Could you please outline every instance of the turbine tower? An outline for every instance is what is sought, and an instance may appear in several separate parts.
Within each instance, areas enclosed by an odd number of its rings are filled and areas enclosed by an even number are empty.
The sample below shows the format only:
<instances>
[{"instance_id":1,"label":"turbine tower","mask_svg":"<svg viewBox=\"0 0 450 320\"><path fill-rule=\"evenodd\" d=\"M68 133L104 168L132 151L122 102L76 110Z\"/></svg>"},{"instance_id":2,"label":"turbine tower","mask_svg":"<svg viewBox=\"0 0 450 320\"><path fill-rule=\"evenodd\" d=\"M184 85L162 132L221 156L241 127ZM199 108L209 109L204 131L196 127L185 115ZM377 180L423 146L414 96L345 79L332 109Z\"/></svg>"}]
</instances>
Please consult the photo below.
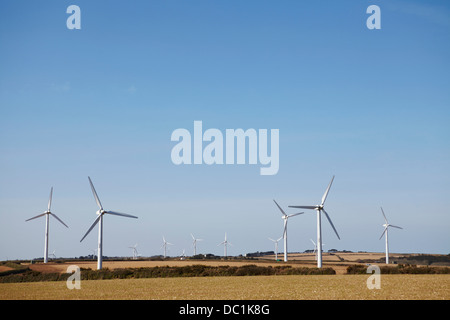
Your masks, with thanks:
<instances>
[{"instance_id":1,"label":"turbine tower","mask_svg":"<svg viewBox=\"0 0 450 320\"><path fill-rule=\"evenodd\" d=\"M95 189L90 177L88 177L90 184L94 197L99 209L96 213L98 216L80 241L81 243L85 238L95 226L99 222L98 245L98 251L97 258L98 256L97 268L98 270L102 269L102 265L103 243L103 218L104 214L108 214L120 216L137 219L138 217L131 215L112 211L108 211L104 210Z\"/></svg>"},{"instance_id":2,"label":"turbine tower","mask_svg":"<svg viewBox=\"0 0 450 320\"><path fill-rule=\"evenodd\" d=\"M330 218L324 208L324 204L332 184L335 176L333 176L322 198L320 205L310 206L290 206L288 207L295 208L312 209L317 211L317 267L320 268L322 267L322 251L321 218L321 213L323 212L333 229L339 239L340 239L339 235Z\"/></svg>"},{"instance_id":3,"label":"turbine tower","mask_svg":"<svg viewBox=\"0 0 450 320\"><path fill-rule=\"evenodd\" d=\"M218 246L223 245L224 245L224 257L227 258L227 247L228 245L232 245L231 243L227 241L227 236L225 232L225 240L222 242L218 244Z\"/></svg>"},{"instance_id":4,"label":"turbine tower","mask_svg":"<svg viewBox=\"0 0 450 320\"><path fill-rule=\"evenodd\" d=\"M282 218L284 221L284 229L283 233L284 243L284 261L287 262L288 260L288 256L287 258L288 253L287 244L287 229L288 219L291 217L301 214L303 214L303 212L287 215L284 211L278 204L275 200L273 200L281 212L282 214Z\"/></svg>"},{"instance_id":5,"label":"turbine tower","mask_svg":"<svg viewBox=\"0 0 450 320\"><path fill-rule=\"evenodd\" d=\"M163 246L162 246L164 249L164 258L166 258L167 245L174 245L170 243L165 240L164 235L163 237Z\"/></svg>"},{"instance_id":6,"label":"turbine tower","mask_svg":"<svg viewBox=\"0 0 450 320\"><path fill-rule=\"evenodd\" d=\"M275 243L275 260L278 261L277 255L278 253L278 243L283 237L283 236L279 238L280 239L275 240L271 238L267 238L270 240Z\"/></svg>"},{"instance_id":7,"label":"turbine tower","mask_svg":"<svg viewBox=\"0 0 450 320\"><path fill-rule=\"evenodd\" d=\"M386 223L382 225L385 227L383 232L380 238L379 237L379 241L383 236L385 233L386 256L386 264L389 264L389 255L388 236L388 228L391 227L402 229L401 227L389 224L382 208L381 206L381 209L385 222Z\"/></svg>"},{"instance_id":8,"label":"turbine tower","mask_svg":"<svg viewBox=\"0 0 450 320\"><path fill-rule=\"evenodd\" d=\"M203 241L203 239L197 239L191 234L192 239L193 239L194 255L195 257L196 253L196 242L199 241Z\"/></svg>"},{"instance_id":9,"label":"turbine tower","mask_svg":"<svg viewBox=\"0 0 450 320\"><path fill-rule=\"evenodd\" d=\"M68 228L68 226L60 219L53 213L49 210L51 210L52 195L53 191L53 187L51 187L51 190L48 205L48 210L43 213L26 220L27 221L38 218L45 215L46 217L45 237L44 250L44 263L48 263L48 252L49 232L49 220L50 214L66 227Z\"/></svg>"}]
</instances>

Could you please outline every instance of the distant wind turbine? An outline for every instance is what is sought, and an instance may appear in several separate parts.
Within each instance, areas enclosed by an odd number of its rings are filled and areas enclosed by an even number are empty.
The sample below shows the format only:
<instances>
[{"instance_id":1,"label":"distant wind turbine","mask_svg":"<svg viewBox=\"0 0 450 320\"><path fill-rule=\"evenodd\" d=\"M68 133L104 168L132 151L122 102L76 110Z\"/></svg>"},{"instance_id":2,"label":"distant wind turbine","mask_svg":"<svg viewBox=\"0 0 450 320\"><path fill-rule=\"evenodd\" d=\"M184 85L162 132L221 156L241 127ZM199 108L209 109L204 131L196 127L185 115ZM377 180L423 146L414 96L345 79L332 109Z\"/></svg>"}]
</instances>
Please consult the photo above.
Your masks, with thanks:
<instances>
[{"instance_id":1,"label":"distant wind turbine","mask_svg":"<svg viewBox=\"0 0 450 320\"><path fill-rule=\"evenodd\" d=\"M222 242L218 244L218 246L223 245L224 245L224 257L227 258L227 246L229 245L233 245L228 241L227 240L227 235L225 232L225 240Z\"/></svg>"},{"instance_id":2,"label":"distant wind turbine","mask_svg":"<svg viewBox=\"0 0 450 320\"><path fill-rule=\"evenodd\" d=\"M173 244L166 241L163 235L163 246L162 246L164 249L164 258L166 258L166 253L168 244L169 245L173 245Z\"/></svg>"},{"instance_id":3,"label":"distant wind turbine","mask_svg":"<svg viewBox=\"0 0 450 320\"><path fill-rule=\"evenodd\" d=\"M283 237L283 236L279 238L280 239L275 240L271 238L267 238L270 240L275 243L275 258L276 262L278 260L277 256L278 252L278 243Z\"/></svg>"},{"instance_id":4,"label":"distant wind turbine","mask_svg":"<svg viewBox=\"0 0 450 320\"><path fill-rule=\"evenodd\" d=\"M95 189L90 177L88 177L90 184L94 197L99 209L96 213L98 216L80 241L81 243L85 238L95 226L98 222L99 223L98 246L98 258L97 269L102 269L102 265L103 243L103 218L104 214L108 214L126 217L133 218L137 219L138 217L131 215L112 211L108 211L104 210Z\"/></svg>"},{"instance_id":5,"label":"distant wind turbine","mask_svg":"<svg viewBox=\"0 0 450 320\"><path fill-rule=\"evenodd\" d=\"M203 241L203 239L197 239L191 234L192 239L193 239L194 255L195 257L196 253L196 245L197 241Z\"/></svg>"},{"instance_id":6,"label":"distant wind turbine","mask_svg":"<svg viewBox=\"0 0 450 320\"><path fill-rule=\"evenodd\" d=\"M402 228L388 223L387 219L383 210L381 206L381 209L385 222L386 223L382 225L385 227L383 232L379 239L380 239L385 235L386 254L386 264L389 264L389 253L388 236L388 228L391 227L397 228L400 229L404 229Z\"/></svg>"},{"instance_id":7,"label":"distant wind turbine","mask_svg":"<svg viewBox=\"0 0 450 320\"><path fill-rule=\"evenodd\" d=\"M287 262L288 260L288 252L287 243L288 245L287 236L287 229L288 219L291 217L298 215L303 214L303 212L287 215L284 211L278 204L275 200L273 200L281 212L282 214L282 218L284 221L284 229L283 233L284 243L284 261Z\"/></svg>"},{"instance_id":8,"label":"distant wind turbine","mask_svg":"<svg viewBox=\"0 0 450 320\"><path fill-rule=\"evenodd\" d=\"M321 219L321 213L323 212L328 220L334 231L339 239L340 239L339 235L326 211L324 209L324 204L332 184L335 176L333 176L322 198L320 205L310 206L290 206L288 207L295 208L312 209L317 211L317 265L318 269L322 267L322 252Z\"/></svg>"},{"instance_id":9,"label":"distant wind turbine","mask_svg":"<svg viewBox=\"0 0 450 320\"><path fill-rule=\"evenodd\" d=\"M97 256L97 250L99 249L92 249L93 253L93 257L95 260L95 256Z\"/></svg>"},{"instance_id":10,"label":"distant wind turbine","mask_svg":"<svg viewBox=\"0 0 450 320\"><path fill-rule=\"evenodd\" d=\"M48 263L48 252L49 232L49 220L50 214L66 227L68 228L68 226L60 219L53 213L49 210L51 210L52 195L53 191L53 187L51 187L51 190L48 205L48 210L43 213L26 220L27 221L29 221L40 217L45 215L46 217L45 237L44 250L44 263Z\"/></svg>"},{"instance_id":11,"label":"distant wind turbine","mask_svg":"<svg viewBox=\"0 0 450 320\"><path fill-rule=\"evenodd\" d=\"M315 253L315 260L317 260L317 246L315 242L311 239L310 240L313 244L314 245L314 249L313 253ZM322 247L325 246L324 242L323 244L322 242Z\"/></svg>"},{"instance_id":12,"label":"distant wind turbine","mask_svg":"<svg viewBox=\"0 0 450 320\"><path fill-rule=\"evenodd\" d=\"M133 259L136 260L138 256L138 252L136 248L138 244L137 243L133 246L127 247L130 248L133 250Z\"/></svg>"}]
</instances>

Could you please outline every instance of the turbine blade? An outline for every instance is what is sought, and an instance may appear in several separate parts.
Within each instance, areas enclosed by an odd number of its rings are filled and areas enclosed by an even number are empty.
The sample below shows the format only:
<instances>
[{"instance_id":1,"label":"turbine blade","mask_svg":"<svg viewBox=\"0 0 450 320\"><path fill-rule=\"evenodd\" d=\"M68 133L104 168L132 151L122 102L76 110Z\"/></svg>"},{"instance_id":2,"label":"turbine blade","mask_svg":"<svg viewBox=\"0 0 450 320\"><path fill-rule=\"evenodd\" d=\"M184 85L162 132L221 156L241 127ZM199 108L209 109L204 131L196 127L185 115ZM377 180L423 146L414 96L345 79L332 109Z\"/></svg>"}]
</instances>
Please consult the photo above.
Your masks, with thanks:
<instances>
[{"instance_id":1,"label":"turbine blade","mask_svg":"<svg viewBox=\"0 0 450 320\"><path fill-rule=\"evenodd\" d=\"M316 206L289 206L290 208L294 208L309 209L315 209L318 207Z\"/></svg>"},{"instance_id":2,"label":"turbine blade","mask_svg":"<svg viewBox=\"0 0 450 320\"><path fill-rule=\"evenodd\" d=\"M393 225L389 225L389 226L401 229L404 229L401 227Z\"/></svg>"},{"instance_id":3,"label":"turbine blade","mask_svg":"<svg viewBox=\"0 0 450 320\"><path fill-rule=\"evenodd\" d=\"M92 191L93 193L98 206L99 206L100 210L102 210L103 209L100 201L97 194L93 184L89 176L88 177Z\"/></svg>"},{"instance_id":4,"label":"turbine blade","mask_svg":"<svg viewBox=\"0 0 450 320\"><path fill-rule=\"evenodd\" d=\"M332 227L336 234L339 240L340 240L339 234L338 233L331 220L327 213L323 208L322 210L325 214L325 215L327 218Z\"/></svg>"},{"instance_id":5,"label":"turbine blade","mask_svg":"<svg viewBox=\"0 0 450 320\"><path fill-rule=\"evenodd\" d=\"M27 221L38 218L39 217L43 216L48 213L46 212L43 213L33 217L26 220Z\"/></svg>"},{"instance_id":6,"label":"turbine blade","mask_svg":"<svg viewBox=\"0 0 450 320\"><path fill-rule=\"evenodd\" d=\"M385 227L385 228L379 239L380 240L383 236L385 233L387 229L387 227Z\"/></svg>"},{"instance_id":7,"label":"turbine blade","mask_svg":"<svg viewBox=\"0 0 450 320\"><path fill-rule=\"evenodd\" d=\"M334 179L334 174L323 196L322 199L321 205L323 206L324 203L327 197L328 193L330 189Z\"/></svg>"},{"instance_id":8,"label":"turbine blade","mask_svg":"<svg viewBox=\"0 0 450 320\"><path fill-rule=\"evenodd\" d=\"M81 242L83 241L85 237L89 234L92 229L93 229L100 219L102 215L100 214L95 220L94 222L89 229L85 234L81 240L79 241Z\"/></svg>"},{"instance_id":9,"label":"turbine blade","mask_svg":"<svg viewBox=\"0 0 450 320\"><path fill-rule=\"evenodd\" d=\"M386 224L388 224L388 222L384 212L382 208L383 207L380 207L384 218Z\"/></svg>"},{"instance_id":10,"label":"turbine blade","mask_svg":"<svg viewBox=\"0 0 450 320\"><path fill-rule=\"evenodd\" d=\"M59 218L54 214L53 213L49 213L54 217L65 226L68 228L68 226Z\"/></svg>"},{"instance_id":11,"label":"turbine blade","mask_svg":"<svg viewBox=\"0 0 450 320\"><path fill-rule=\"evenodd\" d=\"M52 199L53 187L51 187L51 190L49 198L48 207L48 211L50 212L51 205Z\"/></svg>"},{"instance_id":12,"label":"turbine blade","mask_svg":"<svg viewBox=\"0 0 450 320\"><path fill-rule=\"evenodd\" d=\"M284 216L286 216L286 214L283 210L278 204L275 200L273 200L277 206Z\"/></svg>"},{"instance_id":13,"label":"turbine blade","mask_svg":"<svg viewBox=\"0 0 450 320\"><path fill-rule=\"evenodd\" d=\"M127 217L132 218L133 218L137 219L138 217L131 215L123 213L116 212L112 211L105 211L105 213L114 215Z\"/></svg>"},{"instance_id":14,"label":"turbine blade","mask_svg":"<svg viewBox=\"0 0 450 320\"><path fill-rule=\"evenodd\" d=\"M274 242L277 242L273 239L271 238L267 238L270 240Z\"/></svg>"},{"instance_id":15,"label":"turbine blade","mask_svg":"<svg viewBox=\"0 0 450 320\"><path fill-rule=\"evenodd\" d=\"M287 216L288 218L299 215L305 213L303 212L299 212L301 213L297 213L291 214Z\"/></svg>"}]
</instances>

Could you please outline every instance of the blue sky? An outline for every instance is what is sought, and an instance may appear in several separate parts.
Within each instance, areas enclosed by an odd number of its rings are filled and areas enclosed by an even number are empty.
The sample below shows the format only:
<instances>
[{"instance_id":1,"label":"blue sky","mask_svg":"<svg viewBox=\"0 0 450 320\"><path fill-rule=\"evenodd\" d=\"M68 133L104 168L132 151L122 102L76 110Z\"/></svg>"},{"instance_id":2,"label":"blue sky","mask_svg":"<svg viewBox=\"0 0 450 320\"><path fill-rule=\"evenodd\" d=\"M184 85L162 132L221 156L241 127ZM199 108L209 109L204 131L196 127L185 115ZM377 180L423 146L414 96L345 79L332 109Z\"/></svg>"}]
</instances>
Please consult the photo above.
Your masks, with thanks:
<instances>
[{"instance_id":1,"label":"blue sky","mask_svg":"<svg viewBox=\"0 0 450 320\"><path fill-rule=\"evenodd\" d=\"M79 242L95 218L97 208L86 177L90 175L105 208L138 216L138 220L109 216L105 218L104 255L132 255L128 247L137 243L141 255L162 254L162 235L172 244L169 255L192 254L190 233L205 240L197 245L197 252L223 254L218 246L227 231L231 255L249 252L273 250L273 244L266 238L282 236L282 218L272 199L291 212L286 206L317 204L332 176L336 176L327 201L327 210L342 239L338 241L326 219L322 222L324 249L383 251L381 205L390 221L405 228L390 233L391 252L449 253L450 199L449 149L450 91L450 5L445 1L188 1L5 1L0 3L0 260L43 256L44 220L24 221L46 209L50 188L54 186L53 212L70 226L68 230L51 219L49 250L59 256L77 256L90 254L97 244L97 230ZM202 119L204 128L280 129L280 168L277 176L259 176L260 165L174 165L171 161L171 133L179 127L193 131L193 121ZM316 236L316 214L309 212L289 220L289 250L296 251L308 250ZM67 7L73 3L81 7L81 30L66 29ZM381 8L381 30L368 30L366 8L373 3Z\"/></svg>"}]
</instances>

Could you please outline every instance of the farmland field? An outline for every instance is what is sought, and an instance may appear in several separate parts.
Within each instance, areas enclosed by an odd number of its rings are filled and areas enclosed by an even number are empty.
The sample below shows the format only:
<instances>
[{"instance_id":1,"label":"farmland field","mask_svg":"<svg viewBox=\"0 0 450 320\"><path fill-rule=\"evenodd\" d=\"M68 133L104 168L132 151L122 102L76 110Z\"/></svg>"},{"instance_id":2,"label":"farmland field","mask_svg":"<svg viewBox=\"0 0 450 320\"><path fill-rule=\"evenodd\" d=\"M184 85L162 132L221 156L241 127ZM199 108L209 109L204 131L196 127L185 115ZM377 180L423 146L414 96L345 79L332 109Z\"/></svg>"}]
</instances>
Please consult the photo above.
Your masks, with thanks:
<instances>
[{"instance_id":1,"label":"farmland field","mask_svg":"<svg viewBox=\"0 0 450 320\"><path fill-rule=\"evenodd\" d=\"M324 267L332 267L337 274L327 275L277 275L178 277L87 280L81 280L81 289L68 290L65 281L51 281L8 283L0 283L0 300L70 300L74 299L87 300L103 299L136 300L303 300L450 300L450 274L380 274L381 289L367 289L368 274L346 274L347 266L352 265L359 265L366 269L366 263L358 262L362 259L378 259L384 256L379 253L339 253L339 255L324 255ZM162 261L138 260L104 261L103 267L110 270L130 268L179 267L199 264L207 266L229 266L238 267L250 264L267 267L289 265L293 268L300 267L314 268L316 263L312 254L293 254L288 262L277 262L270 258L249 261L229 260L181 260L170 259ZM76 265L83 269L96 269L96 261L69 261L23 264L34 272L43 274L50 273L66 273L68 265ZM12 268L3 265L2 272Z\"/></svg>"},{"instance_id":2,"label":"farmland field","mask_svg":"<svg viewBox=\"0 0 450 320\"><path fill-rule=\"evenodd\" d=\"M342 299L369 299L450 300L450 275L381 275L381 289L375 289L369 290L365 284L369 275L303 275L299 276L289 275L287 276L258 276L224 277L159 278L143 279L105 280L89 280L81 282L81 289L68 290L65 281L0 284L0 299L41 299L132 299L197 300L239 300L243 299L262 300L329 299L337 300Z\"/></svg>"}]
</instances>

